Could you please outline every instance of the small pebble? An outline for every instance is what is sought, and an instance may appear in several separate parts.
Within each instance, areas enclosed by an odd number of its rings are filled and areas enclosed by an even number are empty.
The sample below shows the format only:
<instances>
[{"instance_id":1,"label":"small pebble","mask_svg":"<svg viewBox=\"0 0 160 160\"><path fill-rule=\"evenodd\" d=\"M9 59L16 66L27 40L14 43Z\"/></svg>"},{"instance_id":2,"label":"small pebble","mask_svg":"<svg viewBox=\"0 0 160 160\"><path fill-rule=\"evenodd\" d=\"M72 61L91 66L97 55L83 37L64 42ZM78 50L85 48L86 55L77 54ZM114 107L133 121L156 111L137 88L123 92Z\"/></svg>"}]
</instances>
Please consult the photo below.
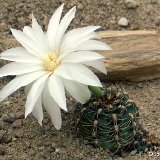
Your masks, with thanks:
<instances>
[{"instance_id":1,"label":"small pebble","mask_svg":"<svg viewBox=\"0 0 160 160\"><path fill-rule=\"evenodd\" d=\"M10 101L6 101L6 103L5 104L9 106L10 105Z\"/></svg>"},{"instance_id":2,"label":"small pebble","mask_svg":"<svg viewBox=\"0 0 160 160\"><path fill-rule=\"evenodd\" d=\"M138 2L135 0L125 0L125 4L128 9L134 9L138 6Z\"/></svg>"},{"instance_id":3,"label":"small pebble","mask_svg":"<svg viewBox=\"0 0 160 160\"><path fill-rule=\"evenodd\" d=\"M137 83L137 85L139 88L143 88L143 84L141 83Z\"/></svg>"},{"instance_id":4,"label":"small pebble","mask_svg":"<svg viewBox=\"0 0 160 160\"><path fill-rule=\"evenodd\" d=\"M145 148L144 151L144 153L147 153L148 152L148 148Z\"/></svg>"},{"instance_id":5,"label":"small pebble","mask_svg":"<svg viewBox=\"0 0 160 160\"><path fill-rule=\"evenodd\" d=\"M57 145L54 141L51 145L53 149L57 148Z\"/></svg>"},{"instance_id":6,"label":"small pebble","mask_svg":"<svg viewBox=\"0 0 160 160\"><path fill-rule=\"evenodd\" d=\"M21 26L19 27L24 27L26 25L26 21L24 17L19 17L17 18L18 24Z\"/></svg>"},{"instance_id":7,"label":"small pebble","mask_svg":"<svg viewBox=\"0 0 160 160\"><path fill-rule=\"evenodd\" d=\"M4 147L2 146L0 146L0 155L4 155L5 153L6 152Z\"/></svg>"},{"instance_id":8,"label":"small pebble","mask_svg":"<svg viewBox=\"0 0 160 160\"><path fill-rule=\"evenodd\" d=\"M42 22L43 25L45 30L47 30L48 25L49 21L48 17L45 15L44 14L44 18Z\"/></svg>"},{"instance_id":9,"label":"small pebble","mask_svg":"<svg viewBox=\"0 0 160 160\"><path fill-rule=\"evenodd\" d=\"M58 148L54 150L56 151L55 152L57 153L61 150Z\"/></svg>"},{"instance_id":10,"label":"small pebble","mask_svg":"<svg viewBox=\"0 0 160 160\"><path fill-rule=\"evenodd\" d=\"M28 155L31 155L32 156L36 154L36 152L35 151L31 149L28 153Z\"/></svg>"},{"instance_id":11,"label":"small pebble","mask_svg":"<svg viewBox=\"0 0 160 160\"><path fill-rule=\"evenodd\" d=\"M17 119L22 119L26 116L24 116L24 112L17 112L16 115Z\"/></svg>"},{"instance_id":12,"label":"small pebble","mask_svg":"<svg viewBox=\"0 0 160 160\"><path fill-rule=\"evenodd\" d=\"M3 30L6 31L8 30L8 26L7 23L3 22L1 22L0 25Z\"/></svg>"},{"instance_id":13,"label":"small pebble","mask_svg":"<svg viewBox=\"0 0 160 160\"><path fill-rule=\"evenodd\" d=\"M15 133L15 137L18 138L22 138L24 134L24 131L22 130L17 130Z\"/></svg>"},{"instance_id":14,"label":"small pebble","mask_svg":"<svg viewBox=\"0 0 160 160\"><path fill-rule=\"evenodd\" d=\"M132 156L136 155L137 151L138 150L134 150L130 153Z\"/></svg>"},{"instance_id":15,"label":"small pebble","mask_svg":"<svg viewBox=\"0 0 160 160\"><path fill-rule=\"evenodd\" d=\"M123 17L121 17L118 22L118 25L121 26L125 27L128 26L128 22L127 18Z\"/></svg>"},{"instance_id":16,"label":"small pebble","mask_svg":"<svg viewBox=\"0 0 160 160\"><path fill-rule=\"evenodd\" d=\"M10 135L4 134L6 135L3 135L1 142L6 144L11 142L12 141L12 137Z\"/></svg>"},{"instance_id":17,"label":"small pebble","mask_svg":"<svg viewBox=\"0 0 160 160\"><path fill-rule=\"evenodd\" d=\"M131 30L138 30L139 28L139 24L134 24L131 26Z\"/></svg>"},{"instance_id":18,"label":"small pebble","mask_svg":"<svg viewBox=\"0 0 160 160\"><path fill-rule=\"evenodd\" d=\"M50 126L44 126L45 131L49 131L50 130Z\"/></svg>"},{"instance_id":19,"label":"small pebble","mask_svg":"<svg viewBox=\"0 0 160 160\"><path fill-rule=\"evenodd\" d=\"M123 157L127 157L128 155L128 153L123 151L121 153L122 158Z\"/></svg>"},{"instance_id":20,"label":"small pebble","mask_svg":"<svg viewBox=\"0 0 160 160\"><path fill-rule=\"evenodd\" d=\"M78 3L77 8L80 10L82 10L84 7L82 3Z\"/></svg>"},{"instance_id":21,"label":"small pebble","mask_svg":"<svg viewBox=\"0 0 160 160\"><path fill-rule=\"evenodd\" d=\"M19 128L23 125L23 121L21 119L17 119L19 120L14 121L12 125L13 128Z\"/></svg>"},{"instance_id":22,"label":"small pebble","mask_svg":"<svg viewBox=\"0 0 160 160\"><path fill-rule=\"evenodd\" d=\"M14 113L10 113L10 114L5 117L4 117L3 121L9 123L13 123L16 119L16 115Z\"/></svg>"},{"instance_id":23,"label":"small pebble","mask_svg":"<svg viewBox=\"0 0 160 160\"><path fill-rule=\"evenodd\" d=\"M78 157L79 159L83 159L84 157L84 155L80 153ZM72 157L72 159L73 159L73 158Z\"/></svg>"}]
</instances>

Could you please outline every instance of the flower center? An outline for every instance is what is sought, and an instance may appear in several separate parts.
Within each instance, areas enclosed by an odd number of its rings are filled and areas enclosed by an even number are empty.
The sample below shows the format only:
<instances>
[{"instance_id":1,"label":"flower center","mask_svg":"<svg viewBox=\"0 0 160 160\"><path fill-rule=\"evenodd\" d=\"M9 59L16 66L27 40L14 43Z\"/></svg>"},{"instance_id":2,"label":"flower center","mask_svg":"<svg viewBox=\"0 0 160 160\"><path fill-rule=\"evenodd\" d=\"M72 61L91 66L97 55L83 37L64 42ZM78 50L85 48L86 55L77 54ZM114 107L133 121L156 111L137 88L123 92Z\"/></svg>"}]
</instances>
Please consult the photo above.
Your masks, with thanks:
<instances>
[{"instance_id":1,"label":"flower center","mask_svg":"<svg viewBox=\"0 0 160 160\"><path fill-rule=\"evenodd\" d=\"M58 54L55 52L50 52L52 53L45 54L43 57L44 62L44 66L45 70L50 71L48 72L53 72L54 70L58 65L59 64L57 60L58 58Z\"/></svg>"}]
</instances>

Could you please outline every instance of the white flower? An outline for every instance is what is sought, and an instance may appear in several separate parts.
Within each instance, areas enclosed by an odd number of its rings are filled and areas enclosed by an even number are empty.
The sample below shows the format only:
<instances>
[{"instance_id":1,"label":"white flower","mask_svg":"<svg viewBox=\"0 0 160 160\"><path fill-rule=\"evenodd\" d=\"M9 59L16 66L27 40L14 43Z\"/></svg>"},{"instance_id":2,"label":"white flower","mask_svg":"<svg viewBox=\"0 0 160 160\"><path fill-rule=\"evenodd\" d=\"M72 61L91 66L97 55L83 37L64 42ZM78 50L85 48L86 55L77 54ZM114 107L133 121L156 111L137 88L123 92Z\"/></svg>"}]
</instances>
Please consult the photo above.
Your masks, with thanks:
<instances>
[{"instance_id":1,"label":"white flower","mask_svg":"<svg viewBox=\"0 0 160 160\"><path fill-rule=\"evenodd\" d=\"M106 74L106 69L103 62L100 60L104 57L93 51L96 50L110 50L111 48L105 44L97 40L97 36L94 31L101 27L97 26L90 26L82 28L74 29L65 33L70 23L75 15L76 7L74 7L60 20L63 8L62 4L55 12L51 18L49 23L47 32L44 33L32 14L32 27L26 26L24 27L23 32L15 29L11 29L13 35L23 47L20 47L9 49L2 53L0 58L6 60L15 61L6 65L0 69L0 77L11 75L16 75L16 78L14 79L1 90L0 95L0 102L21 87L24 86L27 94L27 98L25 108L25 117L32 112L34 116L38 119L38 122L42 125L43 115L43 111L42 104L50 116L53 123L56 129L60 129L62 124L60 108L67 111L66 103L65 90L79 102L84 103L90 98L91 94L87 85L96 86L102 86L96 75L89 69L85 66L91 66Z\"/></svg>"}]
</instances>

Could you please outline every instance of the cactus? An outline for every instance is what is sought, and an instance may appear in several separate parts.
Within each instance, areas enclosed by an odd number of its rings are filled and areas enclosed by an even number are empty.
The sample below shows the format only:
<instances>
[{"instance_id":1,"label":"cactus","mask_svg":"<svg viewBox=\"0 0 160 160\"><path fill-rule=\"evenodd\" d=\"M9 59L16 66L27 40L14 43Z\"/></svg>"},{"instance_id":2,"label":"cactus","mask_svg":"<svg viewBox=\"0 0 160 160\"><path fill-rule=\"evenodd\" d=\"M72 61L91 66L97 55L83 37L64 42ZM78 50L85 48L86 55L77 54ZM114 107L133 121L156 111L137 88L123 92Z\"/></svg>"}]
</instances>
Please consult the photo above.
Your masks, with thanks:
<instances>
[{"instance_id":1,"label":"cactus","mask_svg":"<svg viewBox=\"0 0 160 160\"><path fill-rule=\"evenodd\" d=\"M122 91L118 91L116 88L110 87L105 90L104 96L100 97L92 97L87 103L83 105L79 103L76 104L75 114L78 134L86 140L87 140L89 144L100 147L104 149L107 149L112 152L115 153L123 149L127 146L132 146L135 142L135 137L137 133L138 135L139 125L138 121L139 117L139 112L138 108L135 103L131 100L130 99L127 93L123 93ZM136 143L135 148L137 144L138 143Z\"/></svg>"}]
</instances>

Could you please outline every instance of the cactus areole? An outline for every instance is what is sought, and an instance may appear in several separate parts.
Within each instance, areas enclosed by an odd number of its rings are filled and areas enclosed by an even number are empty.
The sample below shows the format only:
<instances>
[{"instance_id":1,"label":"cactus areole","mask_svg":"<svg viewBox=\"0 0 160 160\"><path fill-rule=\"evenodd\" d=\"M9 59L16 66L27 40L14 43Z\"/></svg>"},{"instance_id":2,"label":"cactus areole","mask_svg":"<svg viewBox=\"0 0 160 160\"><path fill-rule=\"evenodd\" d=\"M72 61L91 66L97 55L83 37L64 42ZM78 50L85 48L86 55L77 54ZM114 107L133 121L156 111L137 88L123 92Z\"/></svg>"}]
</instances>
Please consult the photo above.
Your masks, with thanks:
<instances>
[{"instance_id":1,"label":"cactus areole","mask_svg":"<svg viewBox=\"0 0 160 160\"><path fill-rule=\"evenodd\" d=\"M132 145L135 141L134 137L138 131L139 126L138 122L139 116L139 112L138 108L135 103L131 100L130 99L127 93L123 93L122 91L118 91L117 89L109 87L105 90L104 96L100 97L94 97L90 99L87 103L83 105L79 103L76 106L76 110L75 110L77 129L79 136L82 137L88 141L88 143L92 144L95 146L102 147L100 148L107 149L114 153L118 152L121 149L128 145Z\"/></svg>"}]
</instances>

